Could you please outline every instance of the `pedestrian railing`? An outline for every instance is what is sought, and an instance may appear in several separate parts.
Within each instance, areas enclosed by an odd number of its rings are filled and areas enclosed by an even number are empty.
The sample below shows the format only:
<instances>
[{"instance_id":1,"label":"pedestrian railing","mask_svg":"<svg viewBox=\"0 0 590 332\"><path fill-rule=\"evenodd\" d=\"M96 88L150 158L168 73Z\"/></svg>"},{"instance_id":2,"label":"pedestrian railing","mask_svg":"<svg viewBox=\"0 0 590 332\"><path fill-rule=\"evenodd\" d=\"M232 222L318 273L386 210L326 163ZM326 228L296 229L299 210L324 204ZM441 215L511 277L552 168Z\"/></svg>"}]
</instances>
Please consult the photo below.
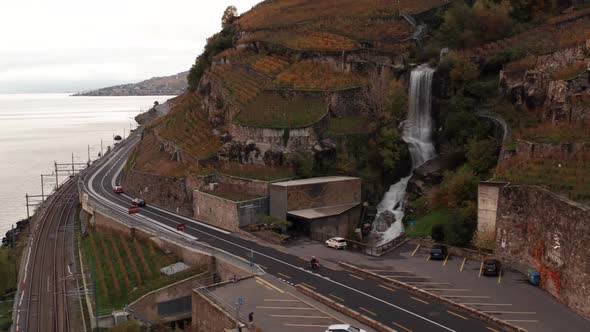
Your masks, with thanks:
<instances>
[{"instance_id":1,"label":"pedestrian railing","mask_svg":"<svg viewBox=\"0 0 590 332\"><path fill-rule=\"evenodd\" d=\"M371 256L381 256L385 254L394 248L402 243L407 240L404 233L402 235L386 243L380 245L376 245L369 243L365 243L349 239L345 239L347 243L347 250L359 252ZM323 242L329 239L335 237L339 237L336 235L319 232L311 232L310 235L311 239Z\"/></svg>"}]
</instances>

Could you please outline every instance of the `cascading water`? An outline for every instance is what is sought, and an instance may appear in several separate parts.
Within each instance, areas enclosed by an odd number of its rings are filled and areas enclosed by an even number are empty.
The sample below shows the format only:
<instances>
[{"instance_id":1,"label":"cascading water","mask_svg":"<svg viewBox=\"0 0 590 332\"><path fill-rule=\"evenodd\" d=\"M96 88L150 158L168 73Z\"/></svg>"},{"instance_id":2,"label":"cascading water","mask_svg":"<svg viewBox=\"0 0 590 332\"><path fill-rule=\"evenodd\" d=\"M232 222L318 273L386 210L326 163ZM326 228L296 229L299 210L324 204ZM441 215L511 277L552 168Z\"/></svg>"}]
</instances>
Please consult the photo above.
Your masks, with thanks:
<instances>
[{"instance_id":1,"label":"cascading water","mask_svg":"<svg viewBox=\"0 0 590 332\"><path fill-rule=\"evenodd\" d=\"M434 70L425 64L414 69L411 73L410 80L409 103L408 118L403 124L403 139L408 145L412 161L412 171L431 159L435 157L436 153L432 141L431 93L432 79ZM373 224L372 235L379 245L390 241L400 236L404 231L402 220L404 216L403 202L405 197L408 183L413 174L403 178L397 183L392 185L377 207L377 216ZM395 219L393 223L387 221L388 218L384 218L386 211L392 212Z\"/></svg>"}]
</instances>

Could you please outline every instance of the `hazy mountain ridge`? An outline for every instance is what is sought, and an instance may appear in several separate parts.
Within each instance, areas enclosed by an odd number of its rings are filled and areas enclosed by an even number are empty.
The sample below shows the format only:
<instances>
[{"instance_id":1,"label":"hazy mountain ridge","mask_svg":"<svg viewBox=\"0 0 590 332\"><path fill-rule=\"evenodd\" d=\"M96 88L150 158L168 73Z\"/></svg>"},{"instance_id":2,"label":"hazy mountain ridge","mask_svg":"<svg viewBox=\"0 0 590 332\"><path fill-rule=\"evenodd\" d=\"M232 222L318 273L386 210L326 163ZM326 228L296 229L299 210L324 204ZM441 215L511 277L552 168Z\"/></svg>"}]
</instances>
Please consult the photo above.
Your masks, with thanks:
<instances>
[{"instance_id":1,"label":"hazy mountain ridge","mask_svg":"<svg viewBox=\"0 0 590 332\"><path fill-rule=\"evenodd\" d=\"M188 71L169 76L154 77L140 82L113 86L91 91L77 93L73 96L135 96L158 95L177 95L185 92L188 86L186 78L188 73Z\"/></svg>"}]
</instances>

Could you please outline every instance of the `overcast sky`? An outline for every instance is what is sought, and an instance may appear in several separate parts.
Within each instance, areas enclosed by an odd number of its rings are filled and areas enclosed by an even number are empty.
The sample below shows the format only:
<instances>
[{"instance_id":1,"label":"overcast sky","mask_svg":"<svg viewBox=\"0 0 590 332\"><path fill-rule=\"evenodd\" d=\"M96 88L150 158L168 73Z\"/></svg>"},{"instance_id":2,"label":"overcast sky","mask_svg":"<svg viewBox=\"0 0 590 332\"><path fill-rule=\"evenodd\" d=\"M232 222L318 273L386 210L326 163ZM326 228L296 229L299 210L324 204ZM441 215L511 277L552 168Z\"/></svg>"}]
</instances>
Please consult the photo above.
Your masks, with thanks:
<instances>
[{"instance_id":1,"label":"overcast sky","mask_svg":"<svg viewBox=\"0 0 590 332\"><path fill-rule=\"evenodd\" d=\"M228 5L235 5L240 13L248 10L261 0L103 0L99 1L79 0L18 0L14 1L2 1L0 27L0 92L51 92L58 91L69 92L117 83L140 81L155 76L165 76L188 70L196 57L202 50L207 37L220 30L222 13Z\"/></svg>"}]
</instances>

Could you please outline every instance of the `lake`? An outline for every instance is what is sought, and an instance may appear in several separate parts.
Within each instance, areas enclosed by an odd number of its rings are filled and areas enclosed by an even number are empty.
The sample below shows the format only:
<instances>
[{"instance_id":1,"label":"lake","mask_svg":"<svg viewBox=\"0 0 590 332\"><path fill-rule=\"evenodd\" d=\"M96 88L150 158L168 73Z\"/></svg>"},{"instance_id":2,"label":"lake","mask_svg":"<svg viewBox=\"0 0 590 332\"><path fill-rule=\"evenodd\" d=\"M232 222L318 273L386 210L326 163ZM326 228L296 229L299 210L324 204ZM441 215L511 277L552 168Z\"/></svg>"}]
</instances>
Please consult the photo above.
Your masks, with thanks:
<instances>
[{"instance_id":1,"label":"lake","mask_svg":"<svg viewBox=\"0 0 590 332\"><path fill-rule=\"evenodd\" d=\"M96 159L101 150L101 138L103 142L103 150L113 143L113 135L128 135L130 128L135 128L136 124L133 118L141 112L149 109L155 101L163 102L174 96L106 97L72 97L67 94L0 94L0 237L4 236L6 231L19 220L26 217L25 194L34 195L41 195L41 174L52 174L55 160L59 163L70 163L74 153L74 163L84 163L88 161L88 146L90 146L90 159ZM46 176L44 190L45 194L51 192L55 185L55 176ZM65 179L68 175L62 175L59 180Z\"/></svg>"}]
</instances>

